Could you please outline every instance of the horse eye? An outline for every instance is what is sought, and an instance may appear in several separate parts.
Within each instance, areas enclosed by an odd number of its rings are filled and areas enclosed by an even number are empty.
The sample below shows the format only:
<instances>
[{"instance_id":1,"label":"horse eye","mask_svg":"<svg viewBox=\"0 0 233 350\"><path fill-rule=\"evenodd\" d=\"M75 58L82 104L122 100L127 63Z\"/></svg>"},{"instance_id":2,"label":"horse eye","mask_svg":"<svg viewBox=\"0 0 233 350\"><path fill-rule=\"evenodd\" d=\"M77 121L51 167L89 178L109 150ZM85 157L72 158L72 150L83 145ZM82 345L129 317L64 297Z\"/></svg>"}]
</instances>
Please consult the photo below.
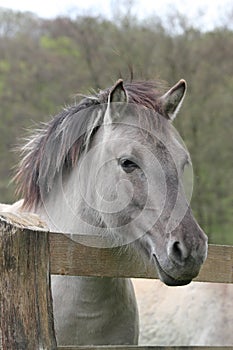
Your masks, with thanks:
<instances>
[{"instance_id":1,"label":"horse eye","mask_svg":"<svg viewBox=\"0 0 233 350\"><path fill-rule=\"evenodd\" d=\"M127 173L131 173L132 172L137 168L139 168L139 167L136 163L129 159L127 159L123 158L125 159L121 159L120 158L119 163L124 171Z\"/></svg>"}]
</instances>

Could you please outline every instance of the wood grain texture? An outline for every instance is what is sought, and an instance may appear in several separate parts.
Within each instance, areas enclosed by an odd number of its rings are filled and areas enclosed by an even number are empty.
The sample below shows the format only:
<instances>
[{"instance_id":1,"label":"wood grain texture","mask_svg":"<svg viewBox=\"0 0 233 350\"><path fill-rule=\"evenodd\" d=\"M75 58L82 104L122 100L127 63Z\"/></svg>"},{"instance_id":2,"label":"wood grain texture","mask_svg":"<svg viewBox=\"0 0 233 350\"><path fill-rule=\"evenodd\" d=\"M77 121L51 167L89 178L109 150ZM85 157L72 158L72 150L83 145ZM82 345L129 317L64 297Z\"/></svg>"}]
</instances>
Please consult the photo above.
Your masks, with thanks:
<instances>
[{"instance_id":1,"label":"wood grain texture","mask_svg":"<svg viewBox=\"0 0 233 350\"><path fill-rule=\"evenodd\" d=\"M233 283L233 246L215 245L209 245L208 250L208 256L206 261L203 267L198 276L195 280L205 282L228 283Z\"/></svg>"},{"instance_id":2,"label":"wood grain texture","mask_svg":"<svg viewBox=\"0 0 233 350\"><path fill-rule=\"evenodd\" d=\"M80 235L78 240L84 244L75 242L65 235L57 233L50 233L51 261L51 274L75 275L98 276L106 276L144 278L158 278L155 268L153 264L146 266L140 260L125 253L121 247L117 248L95 248L90 246L95 244L93 237L87 238ZM209 245L208 257L203 267L195 281L223 283L233 283L233 247L229 246Z\"/></svg>"},{"instance_id":3,"label":"wood grain texture","mask_svg":"<svg viewBox=\"0 0 233 350\"><path fill-rule=\"evenodd\" d=\"M130 346L125 345L121 346L84 346L58 347L58 350L202 350L200 349L207 350L232 350L232 347L228 347L214 346L216 347L208 346L173 346L168 346L170 347L164 346Z\"/></svg>"},{"instance_id":4,"label":"wood grain texture","mask_svg":"<svg viewBox=\"0 0 233 350\"><path fill-rule=\"evenodd\" d=\"M3 350L49 350L57 349L53 323L52 302L50 288L49 259L49 235L45 232L33 231L16 227L5 221L0 221L0 308L1 312L0 319L0 328L2 347Z\"/></svg>"}]
</instances>

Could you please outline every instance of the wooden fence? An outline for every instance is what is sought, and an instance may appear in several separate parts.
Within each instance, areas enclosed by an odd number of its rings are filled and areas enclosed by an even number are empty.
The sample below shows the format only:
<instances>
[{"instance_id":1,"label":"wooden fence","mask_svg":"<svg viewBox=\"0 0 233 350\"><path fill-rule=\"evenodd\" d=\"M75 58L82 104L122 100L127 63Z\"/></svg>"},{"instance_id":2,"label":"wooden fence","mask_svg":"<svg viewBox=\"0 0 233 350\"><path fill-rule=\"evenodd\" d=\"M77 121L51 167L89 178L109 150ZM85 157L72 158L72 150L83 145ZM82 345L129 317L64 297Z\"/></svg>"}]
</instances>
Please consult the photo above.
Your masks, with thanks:
<instances>
[{"instance_id":1,"label":"wooden fence","mask_svg":"<svg viewBox=\"0 0 233 350\"><path fill-rule=\"evenodd\" d=\"M78 244L65 235L58 233L49 233L45 229L35 226L35 217L30 220L6 214L0 216L0 273L1 277L0 284L0 328L2 335L2 341L0 338L0 346L4 350L56 350L109 349L113 350L120 349L143 350L150 349L179 349L179 347L113 346L95 346L57 347L54 329L50 283L50 274L94 276L123 277L157 278L154 266L147 266L136 260L129 262L130 257L119 248L93 248L95 238L78 235ZM223 283L233 283L233 246L223 246L209 245L208 257L196 281ZM182 349L201 349L198 347L182 347ZM206 350L212 347L205 347Z\"/></svg>"}]
</instances>

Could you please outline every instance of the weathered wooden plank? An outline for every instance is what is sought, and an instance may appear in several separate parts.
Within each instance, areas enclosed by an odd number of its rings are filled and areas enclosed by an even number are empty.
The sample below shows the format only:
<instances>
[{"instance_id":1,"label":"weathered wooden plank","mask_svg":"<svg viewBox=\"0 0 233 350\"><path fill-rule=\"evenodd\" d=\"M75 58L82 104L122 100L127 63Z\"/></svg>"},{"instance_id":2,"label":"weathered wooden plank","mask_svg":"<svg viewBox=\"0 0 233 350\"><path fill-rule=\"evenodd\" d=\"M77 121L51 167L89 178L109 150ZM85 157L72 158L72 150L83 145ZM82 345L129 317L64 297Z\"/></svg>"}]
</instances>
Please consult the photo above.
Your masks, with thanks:
<instances>
[{"instance_id":1,"label":"weathered wooden plank","mask_svg":"<svg viewBox=\"0 0 233 350\"><path fill-rule=\"evenodd\" d=\"M49 234L45 232L35 231L25 229L15 226L4 220L0 220L0 308L1 312L0 317L0 332L2 336L2 350L37 350L57 349L53 323L52 308L52 302L50 289L49 258Z\"/></svg>"},{"instance_id":2,"label":"weathered wooden plank","mask_svg":"<svg viewBox=\"0 0 233 350\"><path fill-rule=\"evenodd\" d=\"M195 280L204 282L233 283L233 246L215 245L209 245L208 250L208 256L206 261L203 267L198 276Z\"/></svg>"},{"instance_id":3,"label":"weathered wooden plank","mask_svg":"<svg viewBox=\"0 0 233 350\"><path fill-rule=\"evenodd\" d=\"M125 345L121 346L78 346L58 347L58 350L201 350L199 349L208 350L216 350L220 349L225 350L232 350L232 347L227 347L215 346L214 348L211 346L169 346L171 347L163 346L132 346Z\"/></svg>"},{"instance_id":4,"label":"weathered wooden plank","mask_svg":"<svg viewBox=\"0 0 233 350\"><path fill-rule=\"evenodd\" d=\"M75 242L67 236L62 234L50 233L50 240L51 264L51 273L55 274L93 276L122 277L141 277L156 278L157 276L154 266L145 266L136 256L128 255L126 247L106 248L95 248L93 246L98 244L98 240L94 237L87 237L80 235L76 237L80 243Z\"/></svg>"},{"instance_id":5,"label":"weathered wooden plank","mask_svg":"<svg viewBox=\"0 0 233 350\"><path fill-rule=\"evenodd\" d=\"M89 245L95 245L94 238L87 238L80 235L78 240L84 244L75 242L65 235L51 232L50 236L51 258L51 274L77 275L98 276L133 277L138 278L158 278L155 270L154 265L146 266L139 260L128 255L122 247L109 249L103 248L94 248ZM209 245L208 257L199 275L195 280L198 281L222 283L233 283L233 246L229 246Z\"/></svg>"}]
</instances>

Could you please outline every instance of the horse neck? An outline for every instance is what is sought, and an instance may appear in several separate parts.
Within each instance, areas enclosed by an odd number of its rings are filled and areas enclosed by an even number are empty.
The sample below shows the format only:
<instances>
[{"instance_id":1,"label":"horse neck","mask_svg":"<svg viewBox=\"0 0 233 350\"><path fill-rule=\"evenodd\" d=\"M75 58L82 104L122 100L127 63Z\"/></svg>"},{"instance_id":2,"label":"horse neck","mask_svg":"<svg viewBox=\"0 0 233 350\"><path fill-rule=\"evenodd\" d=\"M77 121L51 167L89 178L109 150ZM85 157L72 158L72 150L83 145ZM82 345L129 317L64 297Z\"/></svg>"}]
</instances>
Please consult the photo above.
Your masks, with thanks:
<instances>
[{"instance_id":1,"label":"horse neck","mask_svg":"<svg viewBox=\"0 0 233 350\"><path fill-rule=\"evenodd\" d=\"M42 199L41 203L35 211L39 215L45 220L48 226L51 231L74 234L87 233L92 234L91 228L96 226L97 218L90 209L88 209L83 198L85 198L85 194L83 194L79 186L78 180L79 176L78 172L78 168L71 171L68 175L64 177L63 174L59 174L56 179L50 192L46 197ZM87 177L85 184L85 188L90 188L89 180Z\"/></svg>"},{"instance_id":2,"label":"horse neck","mask_svg":"<svg viewBox=\"0 0 233 350\"><path fill-rule=\"evenodd\" d=\"M79 329L81 333L85 334L87 328L89 330L91 320L93 329L98 328L104 328L106 324L111 324L111 327L114 331L111 336L113 338L106 339L106 343L114 343L118 341L119 333L122 334L122 328L126 331L125 342L136 343L138 331L138 321L136 301L133 286L131 280L115 278L52 276L52 289L54 304L54 315L57 322L62 324L65 315L75 329ZM55 182L50 194L36 212L46 221L51 231L75 234L91 232L90 227L86 226L85 222L88 219L89 226L98 227L99 222L96 214L88 211L81 197L80 192L76 187L78 183L77 171L75 169L69 175L62 187L59 179ZM71 310L65 303L64 307L61 301L65 294L67 300L73 301ZM92 333L93 344L98 338L98 334ZM91 185L87 177L85 187L91 189ZM88 343L91 339L85 339ZM75 240L75 235L71 236Z\"/></svg>"},{"instance_id":3,"label":"horse neck","mask_svg":"<svg viewBox=\"0 0 233 350\"><path fill-rule=\"evenodd\" d=\"M126 279L101 278L89 277L76 277L52 276L52 287L54 307L54 317L58 325L58 338L58 342L60 337L62 342L70 344L70 339L73 339L74 343L89 344L119 344L119 333L122 343L136 343L138 336L138 315L134 292L131 281ZM64 325L64 319L69 321ZM59 324L62 324L61 328L59 328Z\"/></svg>"}]
</instances>

